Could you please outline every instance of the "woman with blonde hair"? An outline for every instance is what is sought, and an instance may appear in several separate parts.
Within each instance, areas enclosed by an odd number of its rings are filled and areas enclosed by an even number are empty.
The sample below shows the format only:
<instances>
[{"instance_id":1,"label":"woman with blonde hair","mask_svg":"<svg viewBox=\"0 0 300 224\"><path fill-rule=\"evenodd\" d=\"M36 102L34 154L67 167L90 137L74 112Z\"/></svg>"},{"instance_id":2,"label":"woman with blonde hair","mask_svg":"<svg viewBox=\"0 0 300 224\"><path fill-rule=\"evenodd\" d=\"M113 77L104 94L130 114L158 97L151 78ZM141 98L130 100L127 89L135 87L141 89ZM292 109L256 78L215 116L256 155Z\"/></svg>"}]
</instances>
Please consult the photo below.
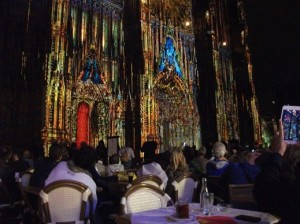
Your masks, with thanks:
<instances>
[{"instance_id":1,"label":"woman with blonde hair","mask_svg":"<svg viewBox=\"0 0 300 224\"><path fill-rule=\"evenodd\" d=\"M166 170L166 173L168 177L168 181L167 186L165 191L169 194L169 196L173 199L175 198L174 191L174 189L171 183L179 177L187 173L189 173L189 171L187 163L185 157L181 148L175 148L171 150L171 154L170 163Z\"/></svg>"}]
</instances>

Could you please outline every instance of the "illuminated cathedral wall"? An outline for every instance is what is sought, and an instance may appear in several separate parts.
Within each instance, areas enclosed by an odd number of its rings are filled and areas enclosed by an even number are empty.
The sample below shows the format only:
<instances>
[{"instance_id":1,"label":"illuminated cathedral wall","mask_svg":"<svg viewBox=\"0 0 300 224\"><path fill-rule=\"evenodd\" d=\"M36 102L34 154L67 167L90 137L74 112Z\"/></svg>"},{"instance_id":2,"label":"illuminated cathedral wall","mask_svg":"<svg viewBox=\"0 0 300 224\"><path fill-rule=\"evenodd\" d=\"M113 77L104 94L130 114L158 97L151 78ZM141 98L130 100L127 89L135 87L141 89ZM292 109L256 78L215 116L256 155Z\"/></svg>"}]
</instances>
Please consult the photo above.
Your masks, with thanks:
<instances>
[{"instance_id":1,"label":"illuminated cathedral wall","mask_svg":"<svg viewBox=\"0 0 300 224\"><path fill-rule=\"evenodd\" d=\"M124 142L123 135L124 127L122 118L123 114L123 104L121 95L120 82L122 74L120 71L121 63L123 38L122 31L122 18L123 1L88 1L72 0L68 1L58 0L54 0L52 7L52 45L51 52L47 58L45 77L47 81L46 104L46 118L45 127L42 131L43 138L46 146L50 144L52 140L76 142L79 147L81 140L93 146L97 145L98 141L102 139L106 141L107 136L121 136L120 141Z\"/></svg>"},{"instance_id":2,"label":"illuminated cathedral wall","mask_svg":"<svg viewBox=\"0 0 300 224\"><path fill-rule=\"evenodd\" d=\"M252 75L252 66L250 58L250 52L248 44L248 28L242 0L230 0L226 2L215 0L210 0L205 14L206 26L206 32L212 42L212 49L213 65L215 76L215 86L214 90L216 114L216 121L218 140L227 141L231 139L238 139L244 144L249 144L261 139L261 126L258 111L258 105Z\"/></svg>"},{"instance_id":3,"label":"illuminated cathedral wall","mask_svg":"<svg viewBox=\"0 0 300 224\"><path fill-rule=\"evenodd\" d=\"M139 75L138 79L128 79L124 72L125 66L123 22L124 1L120 0L103 1L99 0L53 0L51 25L52 33L51 53L46 55L45 78L47 84L45 108L45 127L42 131L42 137L47 147L53 140L76 142L78 146L82 140L93 146L97 145L99 140L106 140L108 136L120 136L119 141L121 145L125 144L125 123L126 111L140 112L140 129L141 144L150 134L158 141L162 150L185 143L199 147L201 143L200 118L197 106L199 86L199 78L202 72L197 70L197 62L195 51L195 39L192 28L191 7L190 1L175 0L171 1L146 0L140 1L140 19L142 46L144 65L144 73ZM217 1L210 1L210 6L207 10L206 19L209 25L212 38L212 58L216 81L215 97L218 139L214 140L229 140L240 136L239 110L240 104L239 99L244 97L238 95L236 78L234 74L228 34L228 24L222 24L224 11L216 11L220 8ZM253 98L245 98L243 108L249 111L255 129L255 138L260 138L260 129L256 98L252 78L252 70L249 51L246 55L250 82L253 93ZM138 96L133 94L135 86L139 89ZM135 110L137 102L140 106L140 110ZM136 46L130 46L134 52Z\"/></svg>"},{"instance_id":4,"label":"illuminated cathedral wall","mask_svg":"<svg viewBox=\"0 0 300 224\"><path fill-rule=\"evenodd\" d=\"M190 15L191 5L184 1L163 2L159 1L143 1L141 13L142 23L142 35L145 64L145 74L142 79L142 85L146 87L142 89L141 93L142 97L142 140L146 140L147 135L153 135L160 142L162 150L185 143L191 146L195 145L199 148L201 141L200 135L199 116L196 101L196 79L198 75L196 67L196 63L194 43L194 38L191 27L191 23L192 19ZM178 14L179 10L184 10L188 15L180 18Z\"/></svg>"},{"instance_id":5,"label":"illuminated cathedral wall","mask_svg":"<svg viewBox=\"0 0 300 224\"><path fill-rule=\"evenodd\" d=\"M123 1L81 1L77 0L65 1L53 1L52 12L52 50L47 59L47 69L45 75L47 81L46 116L46 126L42 131L45 142L49 145L52 140L62 140L76 142L79 147L81 139L87 142L95 147L100 139L105 139L109 136L120 136L120 143L125 144L124 113L127 101L123 97L125 79L122 69L123 47L122 19ZM141 130L142 142L146 140L147 135L154 135L163 148L179 145L185 142L191 145L195 144L200 146L199 117L193 95L193 86L196 73L192 32L186 33L177 26L159 16L152 13L143 15L141 24L145 66L145 74L142 74L141 84ZM176 70L171 69L175 64L162 66L167 41L172 42L173 53L176 58ZM141 6L151 11L150 4Z\"/></svg>"}]
</instances>

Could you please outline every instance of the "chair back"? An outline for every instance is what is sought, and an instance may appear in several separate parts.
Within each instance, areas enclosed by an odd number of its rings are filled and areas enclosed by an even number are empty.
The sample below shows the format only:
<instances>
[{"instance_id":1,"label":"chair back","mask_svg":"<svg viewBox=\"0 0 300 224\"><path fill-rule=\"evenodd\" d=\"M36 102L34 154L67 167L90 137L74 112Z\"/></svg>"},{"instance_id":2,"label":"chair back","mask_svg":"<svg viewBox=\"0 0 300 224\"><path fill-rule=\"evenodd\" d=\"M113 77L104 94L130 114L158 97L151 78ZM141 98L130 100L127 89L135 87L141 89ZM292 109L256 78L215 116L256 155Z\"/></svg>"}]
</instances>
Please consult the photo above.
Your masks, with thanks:
<instances>
[{"instance_id":1,"label":"chair back","mask_svg":"<svg viewBox=\"0 0 300 224\"><path fill-rule=\"evenodd\" d=\"M85 185L81 183L76 181L66 180L60 180L49 184L42 189L39 195L41 202L41 213L44 223L85 223L87 220L92 218L93 210L93 204L92 193L90 189Z\"/></svg>"},{"instance_id":2,"label":"chair back","mask_svg":"<svg viewBox=\"0 0 300 224\"><path fill-rule=\"evenodd\" d=\"M165 207L171 202L171 199L168 194L167 194L162 190L158 187L148 184L143 183L141 184L134 185L130 188L129 188L121 200L121 213L124 214L128 214L133 213Z\"/></svg>"},{"instance_id":3,"label":"chair back","mask_svg":"<svg viewBox=\"0 0 300 224\"><path fill-rule=\"evenodd\" d=\"M240 185L229 185L229 201L231 205L235 208L246 209L255 210L256 208L256 204L253 195L253 191L254 185L252 184L242 184Z\"/></svg>"},{"instance_id":4,"label":"chair back","mask_svg":"<svg viewBox=\"0 0 300 224\"><path fill-rule=\"evenodd\" d=\"M190 202L194 201L194 195L198 186L198 184L197 177L192 174L184 174L173 181L172 184L174 186L175 192L175 200L187 203L192 203Z\"/></svg>"},{"instance_id":5,"label":"chair back","mask_svg":"<svg viewBox=\"0 0 300 224\"><path fill-rule=\"evenodd\" d=\"M147 174L149 175L143 175L134 180L132 183L127 185L127 189L131 187L132 186L139 184L144 183L152 185L156 187L158 187L163 190L164 187L163 182L160 177L157 176L152 174Z\"/></svg>"},{"instance_id":6,"label":"chair back","mask_svg":"<svg viewBox=\"0 0 300 224\"><path fill-rule=\"evenodd\" d=\"M15 175L18 186L19 187L22 198L25 203L30 210L33 210L34 206L33 206L31 201L30 200L27 195L27 191L26 193L25 188L29 186L31 177L32 177L33 171L33 169L29 169L20 174L16 173Z\"/></svg>"}]
</instances>

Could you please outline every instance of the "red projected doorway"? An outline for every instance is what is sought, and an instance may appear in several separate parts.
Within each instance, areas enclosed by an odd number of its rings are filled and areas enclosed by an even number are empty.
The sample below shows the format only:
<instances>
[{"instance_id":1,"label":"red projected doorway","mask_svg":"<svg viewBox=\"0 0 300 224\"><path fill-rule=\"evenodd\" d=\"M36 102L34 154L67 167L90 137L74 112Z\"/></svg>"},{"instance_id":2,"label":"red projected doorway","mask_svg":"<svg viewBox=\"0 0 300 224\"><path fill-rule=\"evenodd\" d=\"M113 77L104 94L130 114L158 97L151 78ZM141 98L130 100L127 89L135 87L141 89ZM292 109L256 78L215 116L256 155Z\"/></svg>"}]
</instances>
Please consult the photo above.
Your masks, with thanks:
<instances>
[{"instance_id":1,"label":"red projected doorway","mask_svg":"<svg viewBox=\"0 0 300 224\"><path fill-rule=\"evenodd\" d=\"M77 132L76 143L78 148L80 148L80 143L83 142L89 143L89 105L86 103L82 102L78 105L77 124Z\"/></svg>"}]
</instances>

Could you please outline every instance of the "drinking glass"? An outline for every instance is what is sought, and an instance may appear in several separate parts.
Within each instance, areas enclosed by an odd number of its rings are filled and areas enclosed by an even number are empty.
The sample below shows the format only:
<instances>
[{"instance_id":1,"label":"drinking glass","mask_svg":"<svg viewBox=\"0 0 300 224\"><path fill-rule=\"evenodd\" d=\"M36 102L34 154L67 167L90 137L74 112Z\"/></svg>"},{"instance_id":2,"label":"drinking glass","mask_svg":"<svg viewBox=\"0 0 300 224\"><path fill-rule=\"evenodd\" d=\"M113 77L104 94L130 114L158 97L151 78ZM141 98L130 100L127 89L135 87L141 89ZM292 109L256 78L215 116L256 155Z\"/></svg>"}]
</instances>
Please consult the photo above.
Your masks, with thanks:
<instances>
[{"instance_id":1,"label":"drinking glass","mask_svg":"<svg viewBox=\"0 0 300 224\"><path fill-rule=\"evenodd\" d=\"M206 192L205 194L204 192L203 199L203 213L204 215L208 215L212 214L213 209L214 195L214 194L210 192Z\"/></svg>"}]
</instances>

